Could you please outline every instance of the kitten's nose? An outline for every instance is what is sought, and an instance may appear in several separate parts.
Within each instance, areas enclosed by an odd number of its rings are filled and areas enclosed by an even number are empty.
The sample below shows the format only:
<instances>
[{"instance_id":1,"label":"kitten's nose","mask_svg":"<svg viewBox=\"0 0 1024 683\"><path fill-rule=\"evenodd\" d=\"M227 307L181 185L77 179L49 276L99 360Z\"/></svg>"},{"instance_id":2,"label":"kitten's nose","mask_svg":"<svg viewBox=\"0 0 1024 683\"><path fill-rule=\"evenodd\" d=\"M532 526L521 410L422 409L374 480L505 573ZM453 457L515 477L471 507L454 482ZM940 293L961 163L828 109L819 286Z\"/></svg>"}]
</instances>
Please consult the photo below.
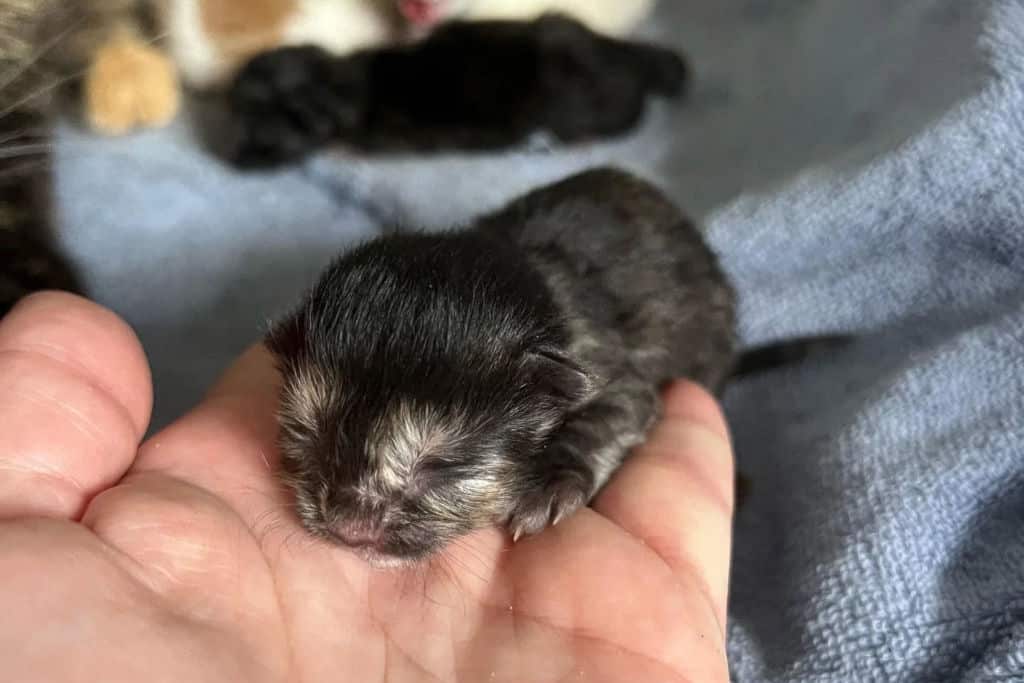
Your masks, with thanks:
<instances>
[{"instance_id":1,"label":"kitten's nose","mask_svg":"<svg viewBox=\"0 0 1024 683\"><path fill-rule=\"evenodd\" d=\"M379 543L382 533L380 526L368 522L364 520L343 520L334 524L331 529L333 536L343 544L353 548L363 548L373 546Z\"/></svg>"}]
</instances>

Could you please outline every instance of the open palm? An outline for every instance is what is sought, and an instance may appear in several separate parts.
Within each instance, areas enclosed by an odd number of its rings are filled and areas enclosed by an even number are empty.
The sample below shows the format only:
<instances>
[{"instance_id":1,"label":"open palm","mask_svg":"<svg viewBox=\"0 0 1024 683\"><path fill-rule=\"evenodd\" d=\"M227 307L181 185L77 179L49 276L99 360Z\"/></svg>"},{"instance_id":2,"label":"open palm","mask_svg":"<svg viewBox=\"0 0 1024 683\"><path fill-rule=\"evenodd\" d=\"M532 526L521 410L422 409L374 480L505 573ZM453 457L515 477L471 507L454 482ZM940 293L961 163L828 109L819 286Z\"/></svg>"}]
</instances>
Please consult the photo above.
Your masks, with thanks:
<instances>
[{"instance_id":1,"label":"open palm","mask_svg":"<svg viewBox=\"0 0 1024 683\"><path fill-rule=\"evenodd\" d=\"M520 683L567 681L726 681L724 630L732 491L732 461L724 424L715 403L699 388L682 383L668 392L666 418L590 509L515 547L497 530L474 534L421 568L390 572L374 571L345 550L308 539L289 513L287 496L273 479L277 375L261 346L247 352L192 413L139 447L149 417L151 394L148 366L132 331L112 313L69 295L42 294L22 302L0 325L0 605L0 652L6 681L290 681L303 682L506 681Z\"/></svg>"}]
</instances>

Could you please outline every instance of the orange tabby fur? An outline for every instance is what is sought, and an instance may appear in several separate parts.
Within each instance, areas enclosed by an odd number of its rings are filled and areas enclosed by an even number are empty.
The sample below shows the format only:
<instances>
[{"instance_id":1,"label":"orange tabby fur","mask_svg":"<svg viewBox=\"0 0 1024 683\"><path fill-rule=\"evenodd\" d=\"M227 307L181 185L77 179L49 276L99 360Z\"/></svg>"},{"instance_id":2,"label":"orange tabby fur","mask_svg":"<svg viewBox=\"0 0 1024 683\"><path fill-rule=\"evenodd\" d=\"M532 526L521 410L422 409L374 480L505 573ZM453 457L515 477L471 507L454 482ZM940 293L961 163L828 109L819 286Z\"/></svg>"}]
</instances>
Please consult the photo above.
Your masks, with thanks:
<instances>
[{"instance_id":1,"label":"orange tabby fur","mask_svg":"<svg viewBox=\"0 0 1024 683\"><path fill-rule=\"evenodd\" d=\"M201 3L200 12L201 22L207 36L221 54L233 61L247 58L260 51L275 47L282 42L285 23L297 10L297 0L249 0L242 2L235 0L205 0Z\"/></svg>"},{"instance_id":2,"label":"orange tabby fur","mask_svg":"<svg viewBox=\"0 0 1024 683\"><path fill-rule=\"evenodd\" d=\"M167 54L128 31L117 31L97 52L85 77L84 90L86 115L94 130L109 135L120 135L139 127L157 127L170 123L180 108L181 90L176 66Z\"/></svg>"}]
</instances>

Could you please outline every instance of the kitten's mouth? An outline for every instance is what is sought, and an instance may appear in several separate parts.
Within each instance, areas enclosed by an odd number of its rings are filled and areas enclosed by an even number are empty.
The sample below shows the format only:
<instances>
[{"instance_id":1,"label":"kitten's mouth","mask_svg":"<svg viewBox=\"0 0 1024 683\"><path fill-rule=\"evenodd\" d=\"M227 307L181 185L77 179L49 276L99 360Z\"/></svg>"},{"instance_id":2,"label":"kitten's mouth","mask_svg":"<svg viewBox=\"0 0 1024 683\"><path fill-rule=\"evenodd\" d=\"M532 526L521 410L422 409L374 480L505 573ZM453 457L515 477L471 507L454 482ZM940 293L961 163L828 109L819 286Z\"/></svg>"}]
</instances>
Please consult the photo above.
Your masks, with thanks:
<instances>
[{"instance_id":1,"label":"kitten's mouth","mask_svg":"<svg viewBox=\"0 0 1024 683\"><path fill-rule=\"evenodd\" d=\"M407 21L419 27L430 27L438 23L441 19L441 15L439 3L434 0L400 0L399 5L400 11Z\"/></svg>"},{"instance_id":2,"label":"kitten's mouth","mask_svg":"<svg viewBox=\"0 0 1024 683\"><path fill-rule=\"evenodd\" d=\"M358 557L375 569L401 569L416 566L431 553L427 550L416 550L406 549L400 550L389 544L381 537L356 539L349 534L340 534L334 529L327 531L327 537L329 541Z\"/></svg>"}]
</instances>

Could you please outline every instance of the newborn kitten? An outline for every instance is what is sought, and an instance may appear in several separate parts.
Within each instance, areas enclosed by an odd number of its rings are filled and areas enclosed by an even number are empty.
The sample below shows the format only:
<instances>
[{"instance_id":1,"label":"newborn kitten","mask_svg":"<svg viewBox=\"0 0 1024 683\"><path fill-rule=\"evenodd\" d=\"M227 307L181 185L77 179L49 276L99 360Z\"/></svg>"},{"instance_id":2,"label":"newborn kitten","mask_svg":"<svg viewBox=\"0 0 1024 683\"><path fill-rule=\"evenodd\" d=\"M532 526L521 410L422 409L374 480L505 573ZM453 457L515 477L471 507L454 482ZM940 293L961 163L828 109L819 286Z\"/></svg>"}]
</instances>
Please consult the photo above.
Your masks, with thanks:
<instances>
[{"instance_id":1,"label":"newborn kitten","mask_svg":"<svg viewBox=\"0 0 1024 683\"><path fill-rule=\"evenodd\" d=\"M462 534L495 524L507 526L513 538L536 533L588 504L659 415L659 388L673 378L688 377L716 390L734 367L734 294L698 230L653 186L620 170L598 168L535 191L461 232L393 235L367 243L337 260L293 313L273 328L267 340L284 377L280 417L283 479L294 489L299 517L308 532L354 548L374 564L402 564L424 558Z\"/></svg>"},{"instance_id":2,"label":"newborn kitten","mask_svg":"<svg viewBox=\"0 0 1024 683\"><path fill-rule=\"evenodd\" d=\"M243 69L228 94L231 121L237 140L229 157L240 166L266 166L293 160L335 143L363 151L426 150L494 150L522 144L534 133L544 132L567 144L622 134L634 128L642 118L648 97L657 94L670 96L681 93L687 81L687 68L681 57L666 49L613 39L592 32L577 21L557 15L548 15L531 22L450 23L414 45L387 47L338 58L316 47L284 48L258 57Z\"/></svg>"}]
</instances>

